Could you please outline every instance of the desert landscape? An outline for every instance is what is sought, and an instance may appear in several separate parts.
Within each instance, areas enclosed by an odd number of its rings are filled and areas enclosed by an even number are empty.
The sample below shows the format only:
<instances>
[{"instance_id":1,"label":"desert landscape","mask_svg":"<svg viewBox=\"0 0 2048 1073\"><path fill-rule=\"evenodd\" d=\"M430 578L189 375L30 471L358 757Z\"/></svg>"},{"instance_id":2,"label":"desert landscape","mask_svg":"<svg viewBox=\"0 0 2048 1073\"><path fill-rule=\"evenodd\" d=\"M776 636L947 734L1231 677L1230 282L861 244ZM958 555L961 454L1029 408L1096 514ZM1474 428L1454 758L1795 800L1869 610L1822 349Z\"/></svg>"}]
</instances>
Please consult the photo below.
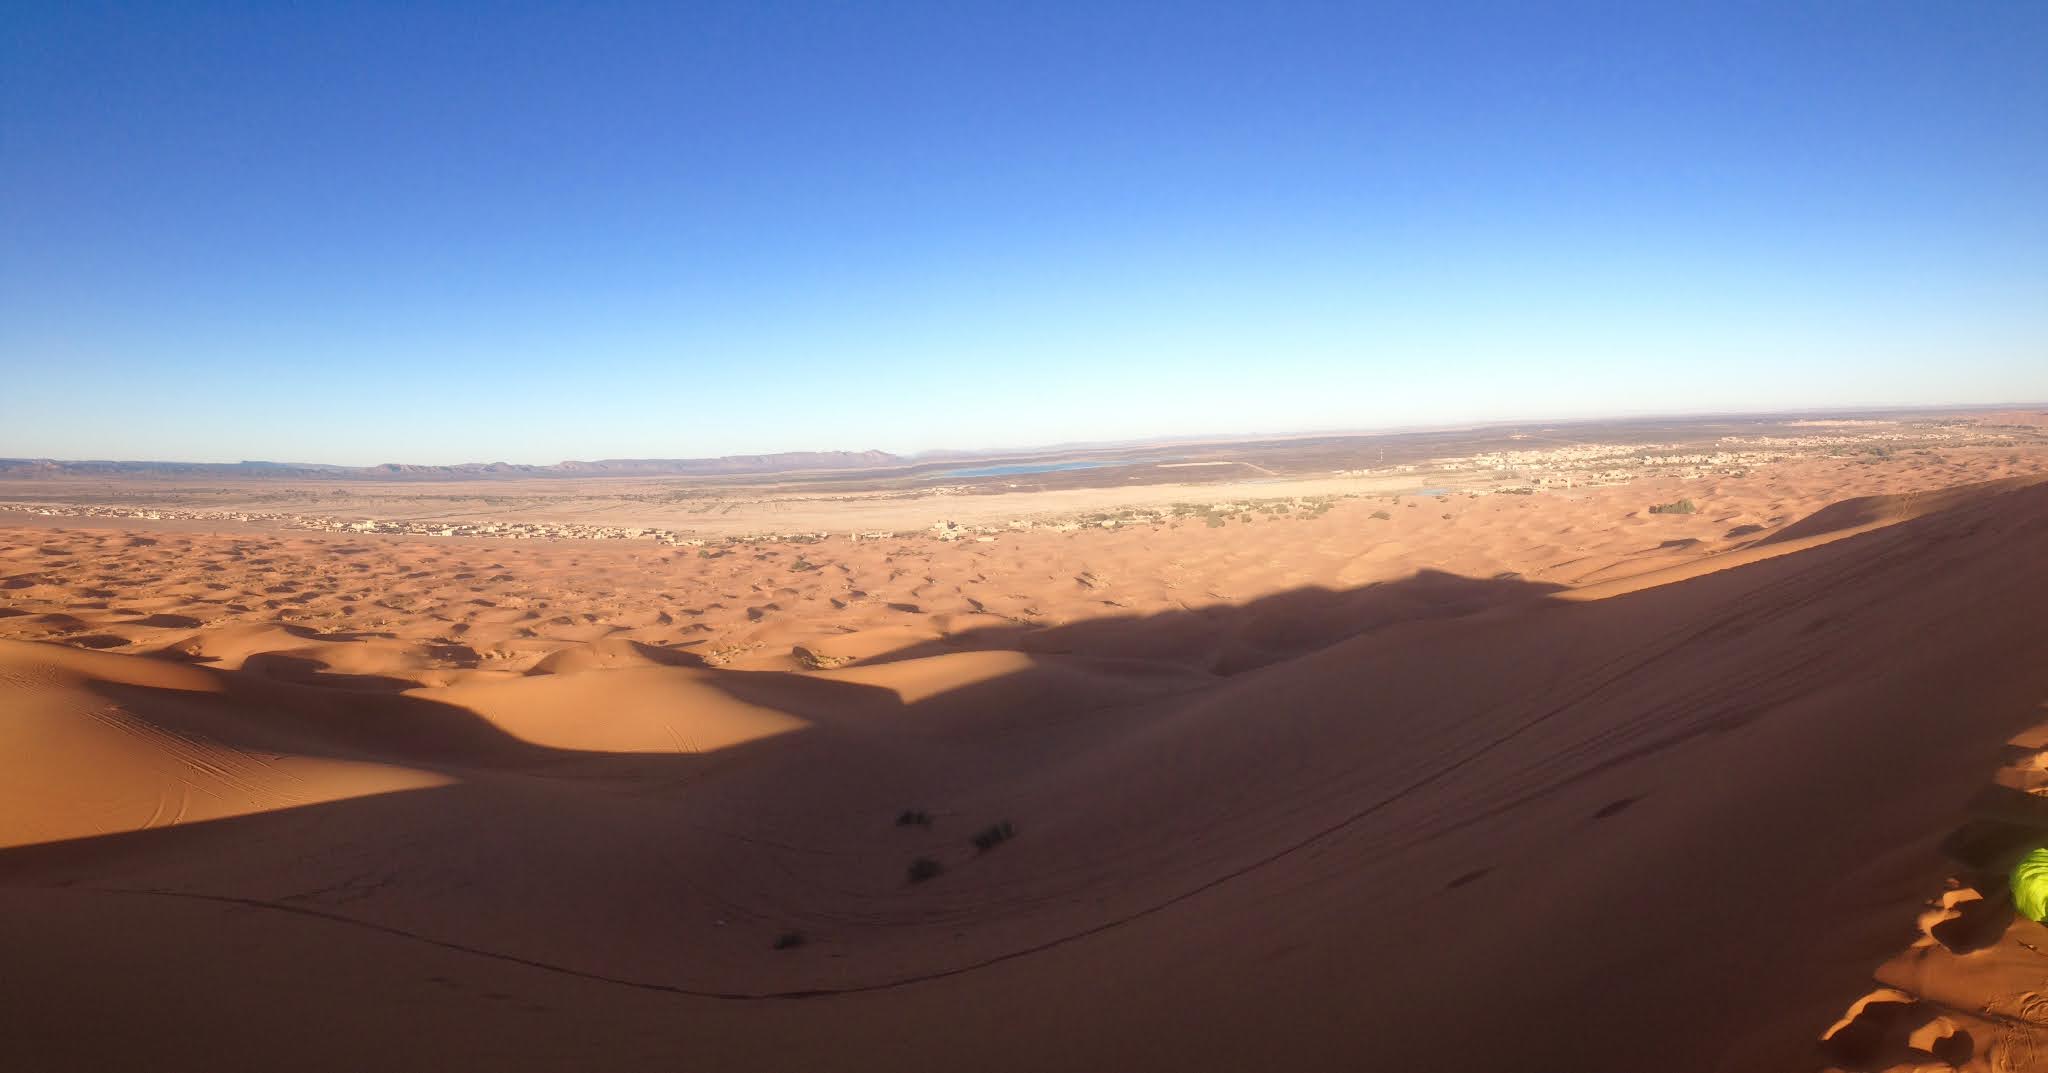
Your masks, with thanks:
<instances>
[{"instance_id":1,"label":"desert landscape","mask_svg":"<svg viewBox=\"0 0 2048 1073\"><path fill-rule=\"evenodd\" d=\"M15 3L0 34L0 1073L2048 1073L2048 4L1087 3Z\"/></svg>"},{"instance_id":2,"label":"desert landscape","mask_svg":"<svg viewBox=\"0 0 2048 1073\"><path fill-rule=\"evenodd\" d=\"M702 474L269 473L0 463L0 951L11 1068L404 1069L2020 1069L2048 1050L2048 932L2013 913L2003 873L2048 831L2048 412L2011 410L1675 420L1116 448L920 463Z\"/></svg>"}]
</instances>

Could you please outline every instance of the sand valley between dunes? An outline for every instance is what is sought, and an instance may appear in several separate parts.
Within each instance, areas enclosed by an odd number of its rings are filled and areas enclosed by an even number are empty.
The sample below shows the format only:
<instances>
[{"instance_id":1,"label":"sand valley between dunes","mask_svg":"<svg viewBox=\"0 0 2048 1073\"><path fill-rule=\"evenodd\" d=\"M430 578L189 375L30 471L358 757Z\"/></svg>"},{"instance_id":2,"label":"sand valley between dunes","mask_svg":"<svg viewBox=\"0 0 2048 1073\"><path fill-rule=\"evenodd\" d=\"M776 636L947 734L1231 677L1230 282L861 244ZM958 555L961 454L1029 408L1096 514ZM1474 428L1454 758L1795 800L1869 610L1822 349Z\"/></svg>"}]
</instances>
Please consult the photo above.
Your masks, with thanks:
<instances>
[{"instance_id":1,"label":"sand valley between dunes","mask_svg":"<svg viewBox=\"0 0 2048 1073\"><path fill-rule=\"evenodd\" d=\"M671 508L700 499L584 484L547 503L460 504L501 490L376 491L412 504L347 515L334 488L177 492L153 483L4 488L0 546L0 1063L8 1069L1055 1070L1497 1070L2048 1069L2048 928L2014 918L1998 884L2015 851L2048 835L2048 439L2014 419L1997 436L1878 450L1724 448L1654 465L1586 451L1568 472L1485 444L1485 465L1247 483L1104 485L961 494L949 515L884 488L721 492L746 521L687 527ZM558 525L574 514L614 539L478 532L477 525ZM1155 464L1181 476L1227 465L1176 456Z\"/></svg>"}]
</instances>

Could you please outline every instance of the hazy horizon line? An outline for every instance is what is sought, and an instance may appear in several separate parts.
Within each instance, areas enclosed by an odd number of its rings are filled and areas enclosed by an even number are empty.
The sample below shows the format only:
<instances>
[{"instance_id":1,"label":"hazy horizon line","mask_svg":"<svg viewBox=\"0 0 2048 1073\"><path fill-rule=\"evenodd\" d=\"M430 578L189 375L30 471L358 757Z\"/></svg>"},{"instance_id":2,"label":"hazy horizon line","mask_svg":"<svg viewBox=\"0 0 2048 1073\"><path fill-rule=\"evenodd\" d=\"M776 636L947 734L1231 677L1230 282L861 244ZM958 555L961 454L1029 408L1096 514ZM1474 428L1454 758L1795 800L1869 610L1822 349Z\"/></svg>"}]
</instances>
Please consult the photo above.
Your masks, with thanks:
<instances>
[{"instance_id":1,"label":"hazy horizon line","mask_svg":"<svg viewBox=\"0 0 2048 1073\"><path fill-rule=\"evenodd\" d=\"M876 448L813 448L711 455L625 456L562 459L554 462L514 462L501 459L436 462L390 460L371 463L318 462L253 458L221 459L71 457L33 454L0 454L0 462L74 464L296 467L343 470L371 470L390 467L461 469L498 466L534 469L613 463L710 462L812 455L883 455L906 463L1154 446L1242 443L1331 436L1362 437L1488 429L1533 424L1579 425L1616 422L1754 417L1836 416L1987 411L2048 407L2048 399L1879 406L1813 406L1765 409L1669 411L1651 410L1569 415L1544 415L1377 426L1325 427L1233 433L1215 432L958 448L935 448L901 454Z\"/></svg>"}]
</instances>

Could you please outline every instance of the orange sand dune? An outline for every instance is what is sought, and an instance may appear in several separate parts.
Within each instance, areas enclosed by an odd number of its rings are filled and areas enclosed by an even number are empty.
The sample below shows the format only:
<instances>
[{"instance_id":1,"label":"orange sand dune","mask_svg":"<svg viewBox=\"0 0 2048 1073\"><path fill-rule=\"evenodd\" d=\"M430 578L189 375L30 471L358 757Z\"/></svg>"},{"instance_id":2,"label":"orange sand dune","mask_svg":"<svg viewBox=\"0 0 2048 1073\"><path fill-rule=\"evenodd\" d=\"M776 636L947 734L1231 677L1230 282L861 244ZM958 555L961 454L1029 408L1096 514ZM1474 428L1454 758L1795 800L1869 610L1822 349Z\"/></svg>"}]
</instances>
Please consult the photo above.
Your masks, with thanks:
<instances>
[{"instance_id":1,"label":"orange sand dune","mask_svg":"<svg viewBox=\"0 0 2048 1073\"><path fill-rule=\"evenodd\" d=\"M2048 693L2048 482L2005 481L1913 500L1649 519L1575 536L1553 503L1431 503L1472 541L1433 571L1342 537L1381 524L1420 542L1432 524L1335 511L1335 520L1266 523L1292 554L1195 532L969 547L739 552L749 563L566 549L186 536L175 559L94 531L48 533L0 554L11 595L0 651L0 999L10 1060L49 1069L1698 1069L1820 1068L1820 1036L1902 944L1944 873L1942 839ZM1946 1058L1987 1070L2048 1045L2048 1029L2019 1016ZM1956 1006L1988 984L1921 975L1916 993Z\"/></svg>"},{"instance_id":2,"label":"orange sand dune","mask_svg":"<svg viewBox=\"0 0 2048 1073\"><path fill-rule=\"evenodd\" d=\"M334 748L320 738L285 699L274 696L237 703L224 696L233 686L217 672L126 657L0 640L0 685L6 689L6 719L0 722L0 756L6 756L6 809L0 809L0 847L59 841L202 821L365 795L438 785L447 781L433 773Z\"/></svg>"}]
</instances>

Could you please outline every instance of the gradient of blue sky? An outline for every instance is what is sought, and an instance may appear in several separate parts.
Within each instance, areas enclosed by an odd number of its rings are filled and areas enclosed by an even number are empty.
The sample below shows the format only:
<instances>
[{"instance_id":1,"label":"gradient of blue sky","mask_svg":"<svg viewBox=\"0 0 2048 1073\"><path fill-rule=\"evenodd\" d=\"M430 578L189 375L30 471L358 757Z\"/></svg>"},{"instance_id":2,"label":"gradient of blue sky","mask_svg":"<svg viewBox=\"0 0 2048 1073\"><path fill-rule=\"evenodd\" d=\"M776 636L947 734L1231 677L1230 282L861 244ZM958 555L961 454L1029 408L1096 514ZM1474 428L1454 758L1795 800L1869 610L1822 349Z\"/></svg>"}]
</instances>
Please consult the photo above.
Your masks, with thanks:
<instances>
[{"instance_id":1,"label":"gradient of blue sky","mask_svg":"<svg viewBox=\"0 0 2048 1073\"><path fill-rule=\"evenodd\" d=\"M774 3L611 5L13 4L0 24L0 455L372 463L695 455L792 449L981 447L1088 439L1649 412L2048 399L2048 4L1909 3L1565 5Z\"/></svg>"}]
</instances>

